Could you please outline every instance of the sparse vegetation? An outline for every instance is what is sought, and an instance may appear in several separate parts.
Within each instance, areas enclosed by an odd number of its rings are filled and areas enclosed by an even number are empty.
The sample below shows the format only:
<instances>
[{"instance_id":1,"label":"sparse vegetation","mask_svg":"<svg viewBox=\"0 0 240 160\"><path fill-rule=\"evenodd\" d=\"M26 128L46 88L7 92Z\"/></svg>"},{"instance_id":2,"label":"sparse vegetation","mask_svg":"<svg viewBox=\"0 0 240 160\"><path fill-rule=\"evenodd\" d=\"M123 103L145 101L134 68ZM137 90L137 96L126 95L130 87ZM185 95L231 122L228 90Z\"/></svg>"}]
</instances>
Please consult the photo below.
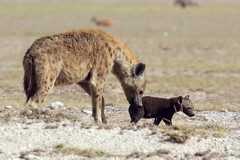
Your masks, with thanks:
<instances>
[{"instance_id":1,"label":"sparse vegetation","mask_svg":"<svg viewBox=\"0 0 240 160\"><path fill-rule=\"evenodd\" d=\"M104 29L126 41L139 58L147 64L147 72L148 82L146 90L146 94L151 95L155 94L160 95L181 95L184 93L189 93L198 110L216 110L227 109L233 111L239 111L240 106L238 95L240 76L239 77L240 63L237 57L240 46L238 43L240 35L236 29L239 24L236 20L239 14L240 9L237 0L228 5L218 1L202 2L199 7L182 10L175 6L170 2L156 1L149 3L143 1L133 5L128 2L122 2L116 6L114 3L108 3L108 7L102 7L93 2L85 2L81 4L59 2L58 4L50 2L46 3L42 2L34 3L6 3L0 2L1 18L2 27L0 33L3 37L16 36L14 39L10 38L9 42L1 40L4 45L1 49L0 59L2 63L0 64L2 77L0 86L2 91L0 98L2 105L17 105L22 106L24 103L24 98L22 86L22 59L23 55L33 40L41 36L67 31L72 29L96 27L90 20L95 13L100 17L102 17L116 20L114 27ZM90 107L91 105L89 96L84 93L76 84L62 88L55 88L53 93L46 100L43 106L47 106L51 102L61 99L66 106L83 107ZM118 104L124 106L128 105L117 79L110 75L105 88L104 95L107 103ZM194 101L194 94L199 92L205 94L205 100L199 101L197 96ZM68 23L61 23L64 18L68 19ZM49 26L52 22L54 18L54 27ZM8 19L15 19L9 24ZM23 21L26 25L18 25ZM233 24L230 30L228 24ZM38 19L40 13L41 15L41 20ZM137 31L136 26L141 26ZM152 28L145 24L151 24ZM11 73L6 69L11 69Z\"/></svg>"},{"instance_id":2,"label":"sparse vegetation","mask_svg":"<svg viewBox=\"0 0 240 160\"><path fill-rule=\"evenodd\" d=\"M211 124L201 125L189 125L167 126L162 126L162 127L161 131L165 133L168 136L167 141L170 141L176 143L184 143L191 137L197 136L200 137L205 137L205 138L210 136L221 137L225 137L228 129L227 128L214 123L215 124L213 124L209 123Z\"/></svg>"},{"instance_id":3,"label":"sparse vegetation","mask_svg":"<svg viewBox=\"0 0 240 160\"><path fill-rule=\"evenodd\" d=\"M60 152L64 154L72 154L81 156L86 157L104 157L115 156L113 155L112 155L103 151L94 149L92 148L87 149L83 149L75 147L68 147L63 144L59 144L55 146L55 149Z\"/></svg>"},{"instance_id":4,"label":"sparse vegetation","mask_svg":"<svg viewBox=\"0 0 240 160\"><path fill-rule=\"evenodd\" d=\"M165 149L159 149L157 150L152 152L145 154L147 153L138 152L134 152L126 156L127 159L135 158L139 159L137 158L140 158L142 159L156 156L158 157L162 157L171 153L169 150Z\"/></svg>"}]
</instances>

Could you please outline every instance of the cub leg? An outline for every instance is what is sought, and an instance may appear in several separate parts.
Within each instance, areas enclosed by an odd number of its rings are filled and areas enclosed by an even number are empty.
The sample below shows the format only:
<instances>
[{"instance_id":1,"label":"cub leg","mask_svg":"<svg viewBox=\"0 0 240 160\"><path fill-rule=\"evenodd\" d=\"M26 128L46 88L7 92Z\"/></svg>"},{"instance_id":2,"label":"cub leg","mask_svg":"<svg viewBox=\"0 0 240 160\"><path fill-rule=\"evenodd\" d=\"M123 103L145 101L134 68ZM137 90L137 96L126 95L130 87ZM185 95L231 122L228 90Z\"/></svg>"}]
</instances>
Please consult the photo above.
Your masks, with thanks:
<instances>
[{"instance_id":1,"label":"cub leg","mask_svg":"<svg viewBox=\"0 0 240 160\"><path fill-rule=\"evenodd\" d=\"M159 117L156 117L153 124L158 126L160 123L162 119L162 116L157 116Z\"/></svg>"}]
</instances>

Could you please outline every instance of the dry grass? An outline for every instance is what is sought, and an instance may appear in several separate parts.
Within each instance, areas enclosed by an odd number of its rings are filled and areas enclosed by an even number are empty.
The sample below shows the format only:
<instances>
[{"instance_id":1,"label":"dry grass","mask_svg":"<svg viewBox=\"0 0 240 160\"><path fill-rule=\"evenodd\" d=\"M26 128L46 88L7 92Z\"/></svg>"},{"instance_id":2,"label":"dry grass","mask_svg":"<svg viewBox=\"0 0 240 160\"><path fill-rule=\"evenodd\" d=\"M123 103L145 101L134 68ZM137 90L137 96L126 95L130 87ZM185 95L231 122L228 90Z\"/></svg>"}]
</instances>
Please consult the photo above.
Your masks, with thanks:
<instances>
[{"instance_id":1,"label":"dry grass","mask_svg":"<svg viewBox=\"0 0 240 160\"><path fill-rule=\"evenodd\" d=\"M169 126L161 126L161 131L167 135L167 137L166 141L169 141L175 143L185 143L189 138L194 137L202 137L204 138L212 136L217 137L225 137L228 131L228 129L227 128L215 123L211 123L213 124L199 125L191 125L185 126L187 125Z\"/></svg>"},{"instance_id":2,"label":"dry grass","mask_svg":"<svg viewBox=\"0 0 240 160\"><path fill-rule=\"evenodd\" d=\"M87 149L83 149L72 147L68 147L63 144L58 144L60 145L55 146L55 149L60 152L64 154L72 154L81 156L86 157L92 158L95 157L105 157L114 156L110 154L99 150L91 149L93 148Z\"/></svg>"},{"instance_id":3,"label":"dry grass","mask_svg":"<svg viewBox=\"0 0 240 160\"><path fill-rule=\"evenodd\" d=\"M57 151L62 153L65 154L72 154L76 155L90 158L105 157L105 158L110 157L125 157L126 159L139 158L147 158L157 156L159 157L160 156L162 157L169 154L170 152L169 150L165 149L159 149L155 151L149 153L135 152L132 153L125 156L126 155L115 155L108 153L107 153L103 151L92 149L93 148L87 149L82 149L74 147L68 147L63 144L59 144L54 147Z\"/></svg>"},{"instance_id":4,"label":"dry grass","mask_svg":"<svg viewBox=\"0 0 240 160\"><path fill-rule=\"evenodd\" d=\"M171 2L153 0L149 1L140 1L136 3L128 1L115 2L109 1L105 1L101 3L97 1L82 1L81 3L65 2L61 1L57 4L53 2L39 2L35 3L31 2L15 3L11 2L5 3L0 1L1 32L0 45L1 49L0 54L0 82L0 97L1 105L9 105L20 106L24 105L25 97L23 93L22 84L23 71L22 68L22 58L27 49L32 43L36 39L42 36L67 31L72 29L96 27L90 20L92 16L98 15L99 18L108 18L113 20L115 25L109 28L102 28L102 29L119 37L124 40L147 66L146 70L148 78L148 82L146 90L146 94L150 95L167 96L189 94L192 98L194 104L198 110L219 110L226 109L234 111L240 111L240 102L239 98L240 80L240 59L238 59L240 47L239 41L240 33L237 28L240 28L240 22L235 20L239 18L240 10L240 3L236 0L228 2L222 0L218 1L202 1L198 7L183 9L173 6ZM43 106L60 99L66 106L81 107L91 107L91 99L78 87L72 85L54 89L54 92L46 100ZM113 76L109 76L104 92L106 103L111 103L122 106L128 106L126 99L119 83ZM206 95L203 97L197 97L199 92ZM41 19L37 18L41 15Z\"/></svg>"},{"instance_id":5,"label":"dry grass","mask_svg":"<svg viewBox=\"0 0 240 160\"><path fill-rule=\"evenodd\" d=\"M161 149L145 154L141 152L134 152L130 154L129 153L126 157L126 159L134 159L132 158L137 159L144 159L156 156L159 157L163 157L171 153L170 152L170 151L166 149Z\"/></svg>"}]
</instances>

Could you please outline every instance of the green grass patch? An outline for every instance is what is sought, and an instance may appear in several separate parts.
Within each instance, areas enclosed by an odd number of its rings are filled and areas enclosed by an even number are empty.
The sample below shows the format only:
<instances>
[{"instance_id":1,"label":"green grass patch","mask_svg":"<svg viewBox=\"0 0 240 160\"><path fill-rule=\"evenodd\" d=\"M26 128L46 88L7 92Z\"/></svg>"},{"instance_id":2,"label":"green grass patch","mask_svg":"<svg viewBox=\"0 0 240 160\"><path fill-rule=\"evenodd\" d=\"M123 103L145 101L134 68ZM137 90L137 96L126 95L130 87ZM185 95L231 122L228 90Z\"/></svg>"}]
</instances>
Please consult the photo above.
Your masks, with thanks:
<instances>
[{"instance_id":1,"label":"green grass patch","mask_svg":"<svg viewBox=\"0 0 240 160\"><path fill-rule=\"evenodd\" d=\"M227 131L227 128L216 123L212 123L205 125L200 128L210 131Z\"/></svg>"},{"instance_id":2,"label":"green grass patch","mask_svg":"<svg viewBox=\"0 0 240 160\"><path fill-rule=\"evenodd\" d=\"M70 154L77 155L85 157L93 158L94 157L110 157L115 156L109 153L104 152L104 151L92 149L93 148L87 149L82 149L74 147L68 147L63 144L59 144L54 147L57 151L58 151L64 154Z\"/></svg>"}]
</instances>

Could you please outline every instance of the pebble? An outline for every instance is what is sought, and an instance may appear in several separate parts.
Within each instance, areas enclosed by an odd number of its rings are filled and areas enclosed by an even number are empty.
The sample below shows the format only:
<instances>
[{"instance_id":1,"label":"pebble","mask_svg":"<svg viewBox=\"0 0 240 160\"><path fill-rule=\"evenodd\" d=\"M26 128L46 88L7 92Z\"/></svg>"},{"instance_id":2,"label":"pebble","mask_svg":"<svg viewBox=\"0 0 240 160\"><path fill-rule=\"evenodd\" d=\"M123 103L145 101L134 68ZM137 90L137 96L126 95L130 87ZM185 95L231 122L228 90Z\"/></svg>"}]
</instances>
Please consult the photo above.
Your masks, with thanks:
<instances>
[{"instance_id":1,"label":"pebble","mask_svg":"<svg viewBox=\"0 0 240 160\"><path fill-rule=\"evenodd\" d=\"M67 109L63 106L65 105L61 102L58 101L51 103L50 106L46 107L52 110L61 109Z\"/></svg>"},{"instance_id":2,"label":"pebble","mask_svg":"<svg viewBox=\"0 0 240 160\"><path fill-rule=\"evenodd\" d=\"M13 106L7 105L9 106L0 106L0 109L13 109Z\"/></svg>"},{"instance_id":3,"label":"pebble","mask_svg":"<svg viewBox=\"0 0 240 160\"><path fill-rule=\"evenodd\" d=\"M87 109L84 109L80 111L86 114L91 115L92 113L92 111Z\"/></svg>"}]
</instances>

